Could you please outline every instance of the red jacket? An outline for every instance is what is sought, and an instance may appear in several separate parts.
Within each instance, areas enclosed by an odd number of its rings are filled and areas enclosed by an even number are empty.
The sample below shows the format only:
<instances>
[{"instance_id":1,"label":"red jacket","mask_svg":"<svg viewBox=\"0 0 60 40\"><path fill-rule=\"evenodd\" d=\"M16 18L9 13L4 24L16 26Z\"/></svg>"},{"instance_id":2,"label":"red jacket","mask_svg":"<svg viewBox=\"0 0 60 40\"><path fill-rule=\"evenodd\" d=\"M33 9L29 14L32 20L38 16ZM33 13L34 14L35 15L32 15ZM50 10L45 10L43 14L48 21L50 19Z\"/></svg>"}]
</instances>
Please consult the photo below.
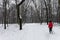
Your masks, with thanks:
<instances>
[{"instance_id":1,"label":"red jacket","mask_svg":"<svg viewBox=\"0 0 60 40\"><path fill-rule=\"evenodd\" d=\"M51 22L48 23L48 28L52 28L53 27L53 23Z\"/></svg>"}]
</instances>

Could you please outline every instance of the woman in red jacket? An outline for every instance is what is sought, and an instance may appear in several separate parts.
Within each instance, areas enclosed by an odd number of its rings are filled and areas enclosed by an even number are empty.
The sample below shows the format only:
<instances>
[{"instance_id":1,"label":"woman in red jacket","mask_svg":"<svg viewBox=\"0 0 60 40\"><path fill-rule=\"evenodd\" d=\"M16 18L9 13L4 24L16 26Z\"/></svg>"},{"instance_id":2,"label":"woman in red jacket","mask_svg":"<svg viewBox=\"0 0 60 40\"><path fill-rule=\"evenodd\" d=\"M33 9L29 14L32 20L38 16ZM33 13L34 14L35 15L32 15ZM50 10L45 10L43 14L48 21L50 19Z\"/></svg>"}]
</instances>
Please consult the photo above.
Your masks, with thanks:
<instances>
[{"instance_id":1,"label":"woman in red jacket","mask_svg":"<svg viewBox=\"0 0 60 40\"><path fill-rule=\"evenodd\" d=\"M48 26L50 34L52 31L53 25L52 21L49 21Z\"/></svg>"}]
</instances>

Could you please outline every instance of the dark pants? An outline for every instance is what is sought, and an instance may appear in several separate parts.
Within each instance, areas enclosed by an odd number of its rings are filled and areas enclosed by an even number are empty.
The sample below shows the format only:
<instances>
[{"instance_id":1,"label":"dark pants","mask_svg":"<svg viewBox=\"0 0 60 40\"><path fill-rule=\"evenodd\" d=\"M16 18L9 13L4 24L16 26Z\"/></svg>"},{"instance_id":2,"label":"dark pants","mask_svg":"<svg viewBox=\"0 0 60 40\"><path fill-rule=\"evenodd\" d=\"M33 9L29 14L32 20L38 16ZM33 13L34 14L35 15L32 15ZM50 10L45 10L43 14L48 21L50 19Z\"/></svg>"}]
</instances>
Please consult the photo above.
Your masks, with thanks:
<instances>
[{"instance_id":1,"label":"dark pants","mask_svg":"<svg viewBox=\"0 0 60 40\"><path fill-rule=\"evenodd\" d=\"M49 28L49 32L51 33L52 32L52 28Z\"/></svg>"}]
</instances>

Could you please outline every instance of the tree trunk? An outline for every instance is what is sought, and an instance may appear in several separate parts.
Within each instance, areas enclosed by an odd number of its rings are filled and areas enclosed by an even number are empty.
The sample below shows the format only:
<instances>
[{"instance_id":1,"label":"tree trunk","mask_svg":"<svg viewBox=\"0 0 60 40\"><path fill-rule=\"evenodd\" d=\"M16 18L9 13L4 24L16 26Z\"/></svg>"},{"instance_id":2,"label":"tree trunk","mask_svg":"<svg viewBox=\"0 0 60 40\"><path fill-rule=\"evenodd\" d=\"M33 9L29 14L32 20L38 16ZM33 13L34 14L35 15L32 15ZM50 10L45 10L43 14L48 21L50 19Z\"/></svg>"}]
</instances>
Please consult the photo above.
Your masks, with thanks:
<instances>
[{"instance_id":1,"label":"tree trunk","mask_svg":"<svg viewBox=\"0 0 60 40\"><path fill-rule=\"evenodd\" d=\"M19 17L21 16L19 10L20 12L19 7L25 0L23 0L18 4L17 5L17 0L14 1L16 1L17 13L17 21L20 26L20 30L22 30L22 19Z\"/></svg>"},{"instance_id":2,"label":"tree trunk","mask_svg":"<svg viewBox=\"0 0 60 40\"><path fill-rule=\"evenodd\" d=\"M3 14L4 18L4 29L6 29L6 18L7 10L6 6L7 4L7 0L3 0L3 4L4 10Z\"/></svg>"},{"instance_id":3,"label":"tree trunk","mask_svg":"<svg viewBox=\"0 0 60 40\"><path fill-rule=\"evenodd\" d=\"M60 0L58 0L58 21L60 24Z\"/></svg>"}]
</instances>

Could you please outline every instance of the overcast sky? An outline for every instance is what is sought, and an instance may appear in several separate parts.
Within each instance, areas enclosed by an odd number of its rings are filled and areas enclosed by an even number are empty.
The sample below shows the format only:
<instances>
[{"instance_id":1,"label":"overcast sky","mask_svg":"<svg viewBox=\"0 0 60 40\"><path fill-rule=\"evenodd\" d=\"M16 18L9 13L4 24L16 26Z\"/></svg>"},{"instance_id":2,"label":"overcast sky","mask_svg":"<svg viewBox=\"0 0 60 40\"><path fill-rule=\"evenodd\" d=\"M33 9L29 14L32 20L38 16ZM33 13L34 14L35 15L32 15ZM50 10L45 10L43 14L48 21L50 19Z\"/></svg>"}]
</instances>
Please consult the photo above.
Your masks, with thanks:
<instances>
[{"instance_id":1,"label":"overcast sky","mask_svg":"<svg viewBox=\"0 0 60 40\"><path fill-rule=\"evenodd\" d=\"M8 0L11 2L12 1L16 1L14 0ZM3 0L0 0L0 2L1 4ZM20 1L22 0L19 0ZM18 1L18 0L17 0L17 1Z\"/></svg>"},{"instance_id":2,"label":"overcast sky","mask_svg":"<svg viewBox=\"0 0 60 40\"><path fill-rule=\"evenodd\" d=\"M0 2L1 4L3 0L0 0ZM10 2L15 0L9 0ZM55 1L56 1L58 0L53 0ZM20 0L20 1L21 1L22 0ZM51 0L51 1L52 1L52 0Z\"/></svg>"}]
</instances>

